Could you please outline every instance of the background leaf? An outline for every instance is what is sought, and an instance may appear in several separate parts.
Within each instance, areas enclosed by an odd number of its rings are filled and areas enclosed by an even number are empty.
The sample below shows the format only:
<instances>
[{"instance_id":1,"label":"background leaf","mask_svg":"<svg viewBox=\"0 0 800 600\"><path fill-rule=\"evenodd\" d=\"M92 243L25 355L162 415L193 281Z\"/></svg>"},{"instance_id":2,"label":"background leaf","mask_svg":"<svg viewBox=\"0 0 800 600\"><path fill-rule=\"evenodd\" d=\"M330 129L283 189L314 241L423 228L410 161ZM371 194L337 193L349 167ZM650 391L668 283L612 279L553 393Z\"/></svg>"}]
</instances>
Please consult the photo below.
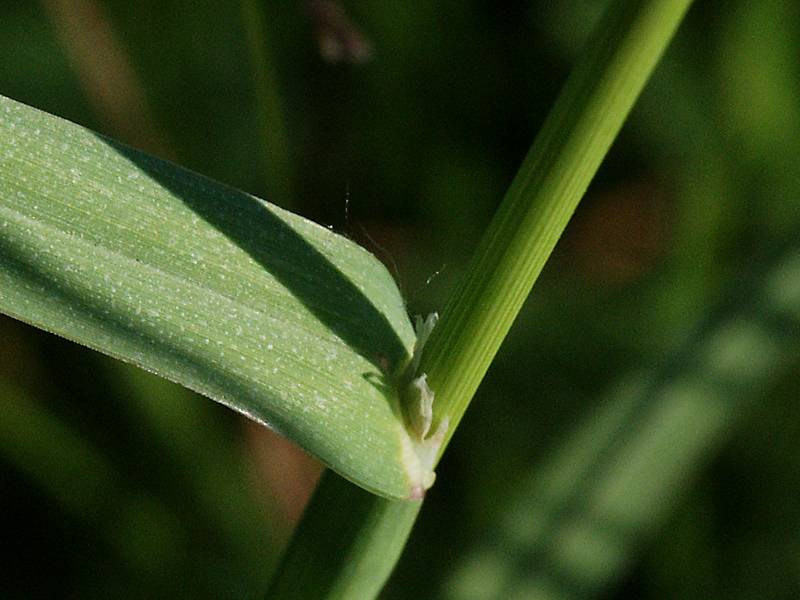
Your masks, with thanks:
<instances>
[{"instance_id":1,"label":"background leaf","mask_svg":"<svg viewBox=\"0 0 800 600\"><path fill-rule=\"evenodd\" d=\"M628 566L636 549L642 546L687 489L686 484L709 462L726 436L752 409L753 400L761 400L795 361L800 345L800 252L797 241L771 264L763 264L757 280L739 284L730 290L725 302L696 327L692 335L654 370L630 376L550 452L541 465L530 471L505 502L497 528L466 557L443 588L441 596L455 600L475 600L499 598L542 600L599 598Z\"/></svg>"}]
</instances>

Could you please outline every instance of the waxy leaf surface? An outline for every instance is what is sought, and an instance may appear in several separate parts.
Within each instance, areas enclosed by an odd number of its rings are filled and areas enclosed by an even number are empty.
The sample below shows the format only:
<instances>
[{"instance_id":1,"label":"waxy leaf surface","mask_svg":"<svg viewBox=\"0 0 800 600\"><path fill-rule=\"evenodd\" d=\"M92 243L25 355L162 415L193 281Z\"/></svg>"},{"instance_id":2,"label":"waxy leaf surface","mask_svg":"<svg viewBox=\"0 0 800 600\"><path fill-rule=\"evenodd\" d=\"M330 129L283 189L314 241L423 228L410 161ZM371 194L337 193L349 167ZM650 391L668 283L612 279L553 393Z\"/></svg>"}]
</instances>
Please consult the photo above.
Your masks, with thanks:
<instances>
[{"instance_id":1,"label":"waxy leaf surface","mask_svg":"<svg viewBox=\"0 0 800 600\"><path fill-rule=\"evenodd\" d=\"M409 361L415 336L393 277L372 255L346 238L259 199L103 137L74 124L0 96L0 312L137 365L189 387L283 433L345 477L371 491L394 499L418 495L427 475L417 459L399 407L394 379Z\"/></svg>"}]
</instances>

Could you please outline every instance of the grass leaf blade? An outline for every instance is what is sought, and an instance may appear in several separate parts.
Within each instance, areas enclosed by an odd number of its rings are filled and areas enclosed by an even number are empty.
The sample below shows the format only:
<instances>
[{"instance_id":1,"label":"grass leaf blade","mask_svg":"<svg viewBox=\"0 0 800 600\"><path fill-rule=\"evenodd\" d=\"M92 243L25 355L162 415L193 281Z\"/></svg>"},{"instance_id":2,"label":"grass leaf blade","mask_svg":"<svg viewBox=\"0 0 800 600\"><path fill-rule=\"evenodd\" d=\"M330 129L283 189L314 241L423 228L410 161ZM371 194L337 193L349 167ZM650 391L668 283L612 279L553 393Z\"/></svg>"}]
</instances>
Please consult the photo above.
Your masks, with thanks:
<instances>
[{"instance_id":1,"label":"grass leaf blade","mask_svg":"<svg viewBox=\"0 0 800 600\"><path fill-rule=\"evenodd\" d=\"M371 255L342 236L253 197L6 98L0 97L0 311L174 380L281 431L345 477L374 492L393 498L406 498L418 485L418 467L398 406L392 378L408 361L415 337L396 285L384 267Z\"/></svg>"}]
</instances>

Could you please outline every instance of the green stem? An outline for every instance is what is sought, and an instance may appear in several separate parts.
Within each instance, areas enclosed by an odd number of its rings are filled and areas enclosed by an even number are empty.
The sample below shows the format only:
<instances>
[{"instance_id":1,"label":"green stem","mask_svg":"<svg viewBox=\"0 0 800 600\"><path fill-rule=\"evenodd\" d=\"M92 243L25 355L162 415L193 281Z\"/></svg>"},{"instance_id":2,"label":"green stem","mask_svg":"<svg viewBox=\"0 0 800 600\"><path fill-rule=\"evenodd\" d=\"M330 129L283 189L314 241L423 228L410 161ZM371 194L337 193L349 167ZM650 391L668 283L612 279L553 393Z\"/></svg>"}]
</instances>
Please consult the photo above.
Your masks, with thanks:
<instances>
[{"instance_id":1,"label":"green stem","mask_svg":"<svg viewBox=\"0 0 800 600\"><path fill-rule=\"evenodd\" d=\"M390 501L371 494L343 479L331 471L326 471L311 501L284 557L281 567L270 588L267 599L319 598L349 600L375 597L383 586L398 559L421 507L421 502Z\"/></svg>"},{"instance_id":2,"label":"green stem","mask_svg":"<svg viewBox=\"0 0 800 600\"><path fill-rule=\"evenodd\" d=\"M251 63L259 129L261 134L263 167L265 172L264 178L268 187L268 199L287 208L291 200L292 184L291 163L283 107L278 91L276 71L267 48L266 29L262 3L257 0L242 0L242 16Z\"/></svg>"},{"instance_id":3,"label":"green stem","mask_svg":"<svg viewBox=\"0 0 800 600\"><path fill-rule=\"evenodd\" d=\"M449 440L505 336L568 221L688 7L691 0L617 0L612 6L567 82L482 241L466 277L444 311L423 355L419 373L427 373L430 386L435 392L434 419L439 424L446 418L450 424L438 456ZM328 474L304 516L270 591L269 598L370 598L376 595L391 572L419 510L418 504L388 501L368 494ZM304 577L325 569L324 583L317 580L310 593L306 593ZM323 567L337 556L334 568Z\"/></svg>"},{"instance_id":4,"label":"green stem","mask_svg":"<svg viewBox=\"0 0 800 600\"><path fill-rule=\"evenodd\" d=\"M449 440L544 265L639 94L689 6L691 0L625 0L614 2L574 69L481 242L464 281L443 312L440 323L432 333L419 369L428 374L428 383L435 394L434 421L450 420L446 441Z\"/></svg>"}]
</instances>

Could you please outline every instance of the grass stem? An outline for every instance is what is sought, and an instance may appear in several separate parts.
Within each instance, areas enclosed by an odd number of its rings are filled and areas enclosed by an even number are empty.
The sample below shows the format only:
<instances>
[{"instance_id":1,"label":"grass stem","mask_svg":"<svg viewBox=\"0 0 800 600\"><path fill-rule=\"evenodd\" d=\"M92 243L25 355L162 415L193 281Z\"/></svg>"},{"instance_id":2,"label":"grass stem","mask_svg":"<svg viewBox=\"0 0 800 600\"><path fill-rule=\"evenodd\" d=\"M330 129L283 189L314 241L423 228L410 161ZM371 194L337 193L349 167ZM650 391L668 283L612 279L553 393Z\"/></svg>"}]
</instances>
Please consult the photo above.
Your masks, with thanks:
<instances>
[{"instance_id":1,"label":"grass stem","mask_svg":"<svg viewBox=\"0 0 800 600\"><path fill-rule=\"evenodd\" d=\"M262 2L255 0L242 0L242 17L251 64L259 130L261 135L264 175L263 179L268 185L268 200L287 208L292 199L292 182L291 163L283 103L278 92L276 69L267 46L266 19Z\"/></svg>"}]
</instances>

